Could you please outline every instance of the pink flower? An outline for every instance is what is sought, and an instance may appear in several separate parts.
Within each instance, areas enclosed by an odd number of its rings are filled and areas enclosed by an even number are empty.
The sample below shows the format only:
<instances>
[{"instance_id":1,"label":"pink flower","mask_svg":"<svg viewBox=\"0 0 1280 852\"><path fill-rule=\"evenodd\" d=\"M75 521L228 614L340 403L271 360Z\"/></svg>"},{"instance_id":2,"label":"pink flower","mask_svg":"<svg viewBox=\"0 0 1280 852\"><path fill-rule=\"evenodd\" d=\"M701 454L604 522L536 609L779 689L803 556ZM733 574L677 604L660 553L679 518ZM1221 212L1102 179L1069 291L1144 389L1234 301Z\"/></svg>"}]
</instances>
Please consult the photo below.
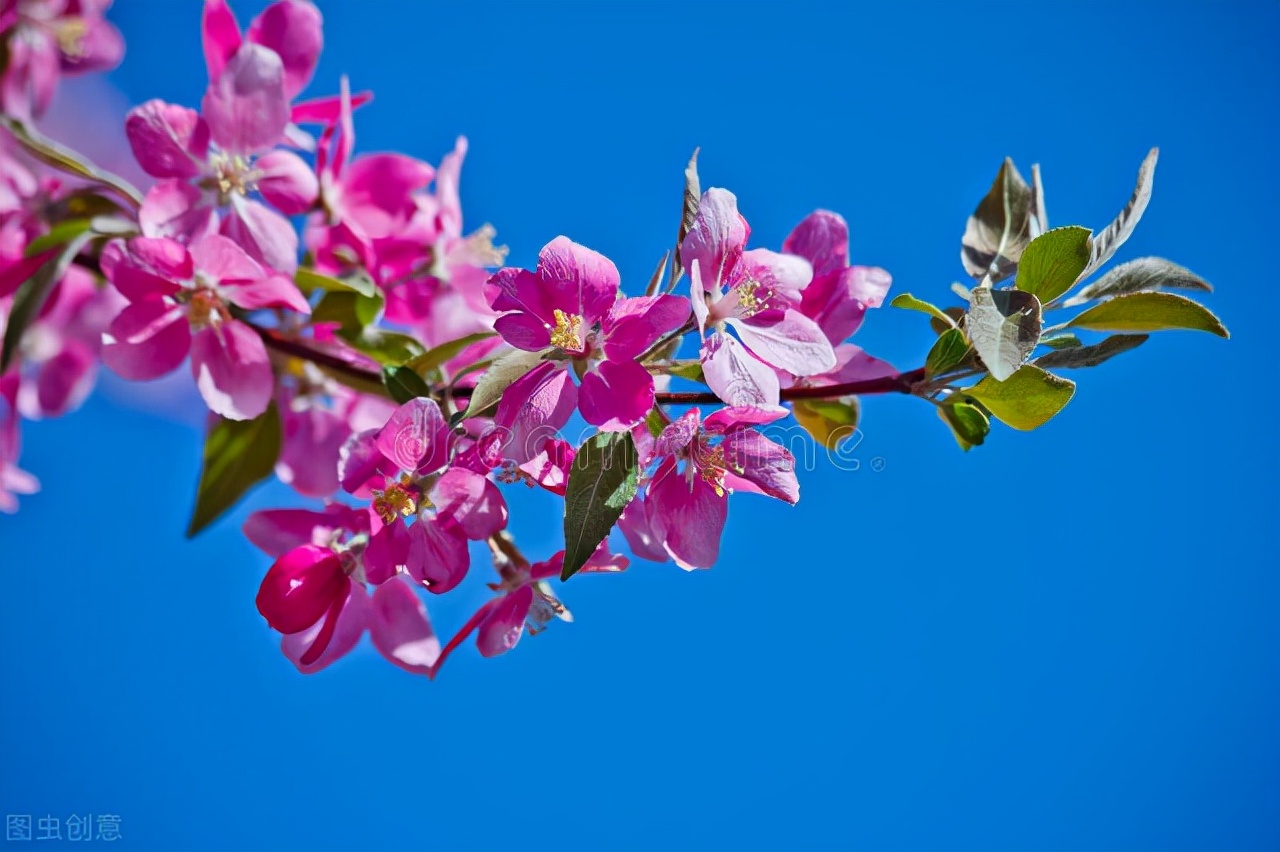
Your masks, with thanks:
<instances>
[{"instance_id":1,"label":"pink flower","mask_svg":"<svg viewBox=\"0 0 1280 852\"><path fill-rule=\"evenodd\" d=\"M366 515L334 504L322 512L283 510L254 513L245 524L245 533L277 559L264 578L257 597L257 607L272 628L283 634L280 648L302 673L316 673L353 649L367 628L375 648L390 662L410 672L430 674L441 652L424 604L408 583L394 576L368 594L361 557L367 536Z\"/></svg>"},{"instance_id":2,"label":"pink flower","mask_svg":"<svg viewBox=\"0 0 1280 852\"><path fill-rule=\"evenodd\" d=\"M35 477L17 467L17 462L20 452L20 440L19 423L16 401L20 377L15 373L11 372L0 377L0 512L13 513L17 511L18 505L16 495L30 495L39 491L39 483Z\"/></svg>"},{"instance_id":3,"label":"pink flower","mask_svg":"<svg viewBox=\"0 0 1280 852\"><path fill-rule=\"evenodd\" d=\"M800 499L793 454L751 427L776 421L789 413L785 408L728 407L715 412L702 421L699 409L693 409L666 427L653 444L652 455L660 461L647 488L646 500L629 505L623 531L641 558L654 558L660 545L684 569L712 567L718 557L720 540L727 517L729 491L746 491L763 494L794 504Z\"/></svg>"},{"instance_id":4,"label":"pink flower","mask_svg":"<svg viewBox=\"0 0 1280 852\"><path fill-rule=\"evenodd\" d=\"M782 252L807 259L813 267L813 280L802 292L800 312L816 322L833 346L838 345L852 335L860 327L867 309L881 306L892 283L891 275L881 267L849 266L849 233L847 224L841 216L830 211L818 210L806 217L790 234L783 243Z\"/></svg>"},{"instance_id":5,"label":"pink flower","mask_svg":"<svg viewBox=\"0 0 1280 852\"><path fill-rule=\"evenodd\" d=\"M469 568L468 540L482 540L506 527L507 507L496 487L483 474L451 463L455 440L435 401L417 398L399 407L382 428L353 435L340 453L340 478L345 491L368 500L372 534L364 558L367 580L378 585L402 570L433 593L442 594L458 586Z\"/></svg>"},{"instance_id":6,"label":"pink flower","mask_svg":"<svg viewBox=\"0 0 1280 852\"><path fill-rule=\"evenodd\" d=\"M218 80L246 44L261 45L280 57L283 70L282 89L289 100L295 98L310 82L323 47L322 15L313 3L300 0L281 0L268 6L251 23L247 34L242 37L236 20L225 0L206 0L202 23L202 42L210 82Z\"/></svg>"},{"instance_id":7,"label":"pink flower","mask_svg":"<svg viewBox=\"0 0 1280 852\"><path fill-rule=\"evenodd\" d=\"M308 304L289 278L269 274L232 241L216 234L200 237L188 247L169 239L144 237L110 243L101 256L103 272L130 303L111 324L104 337L102 359L107 366L126 379L149 380L168 373L180 365L190 351L192 370L199 390L211 410L228 419L252 419L265 411L273 395L274 375L263 342L254 330L233 316L231 306L244 309L285 308L308 314Z\"/></svg>"},{"instance_id":8,"label":"pink flower","mask_svg":"<svg viewBox=\"0 0 1280 852\"><path fill-rule=\"evenodd\" d=\"M807 259L765 250L744 250L750 230L738 211L734 194L715 187L703 193L696 219L681 245L682 259L690 271L694 315L705 338L701 353L704 374L710 387L722 399L734 406L777 405L780 387L773 367L800 376L814 375L833 368L836 360L831 345L817 324L799 310L802 292L810 283L813 271ZM732 327L738 338L727 332Z\"/></svg>"},{"instance_id":9,"label":"pink flower","mask_svg":"<svg viewBox=\"0 0 1280 852\"><path fill-rule=\"evenodd\" d=\"M0 5L0 34L7 55L0 81L0 107L6 113L22 120L40 116L51 103L60 75L108 70L119 63L125 47L119 31L102 17L111 0L4 0Z\"/></svg>"},{"instance_id":10,"label":"pink flower","mask_svg":"<svg viewBox=\"0 0 1280 852\"><path fill-rule=\"evenodd\" d=\"M557 381L572 361L582 371L580 395L561 382L557 401L573 397L586 422L608 431L622 431L641 421L654 405L654 377L636 360L665 334L678 328L690 314L687 300L673 296L619 298L619 274L614 264L603 256L560 236L542 249L536 271L502 268L491 281L499 289L491 305L503 313L494 324L496 329L511 346L528 351L551 350L558 362L542 366L539 381L513 385L502 398L511 416L498 415L497 423L509 428L519 425L523 408L551 382Z\"/></svg>"}]
</instances>

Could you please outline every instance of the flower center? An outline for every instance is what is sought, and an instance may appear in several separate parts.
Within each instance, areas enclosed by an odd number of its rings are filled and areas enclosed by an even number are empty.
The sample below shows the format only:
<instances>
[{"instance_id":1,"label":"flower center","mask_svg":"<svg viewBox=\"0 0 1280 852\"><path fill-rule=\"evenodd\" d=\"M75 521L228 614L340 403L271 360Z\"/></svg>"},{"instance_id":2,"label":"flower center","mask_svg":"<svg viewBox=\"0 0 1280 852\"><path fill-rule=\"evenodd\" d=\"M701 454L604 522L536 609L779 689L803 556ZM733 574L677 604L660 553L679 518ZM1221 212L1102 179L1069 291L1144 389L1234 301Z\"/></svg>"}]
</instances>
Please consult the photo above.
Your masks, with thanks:
<instances>
[{"instance_id":1,"label":"flower center","mask_svg":"<svg viewBox=\"0 0 1280 852\"><path fill-rule=\"evenodd\" d=\"M227 319L226 308L220 296L211 288L197 284L196 289L191 292L187 309L189 322L193 328L201 329L215 322Z\"/></svg>"},{"instance_id":2,"label":"flower center","mask_svg":"<svg viewBox=\"0 0 1280 852\"><path fill-rule=\"evenodd\" d=\"M210 162L218 189L224 197L236 192L243 196L256 189L256 183L259 173L253 168L249 159L241 155L232 155L222 152L217 152L211 155Z\"/></svg>"},{"instance_id":3,"label":"flower center","mask_svg":"<svg viewBox=\"0 0 1280 852\"><path fill-rule=\"evenodd\" d=\"M711 486L719 497L725 496L725 490L724 481L727 467L723 448L719 446L713 447L700 443L699 451L696 455L695 462L700 477Z\"/></svg>"},{"instance_id":4,"label":"flower center","mask_svg":"<svg viewBox=\"0 0 1280 852\"><path fill-rule=\"evenodd\" d=\"M749 318L757 314L767 306L768 299L772 294L757 281L749 278L739 283L735 289L736 293L738 313L744 318Z\"/></svg>"},{"instance_id":5,"label":"flower center","mask_svg":"<svg viewBox=\"0 0 1280 852\"><path fill-rule=\"evenodd\" d=\"M75 60L81 59L85 55L84 42L89 30L88 24L81 17L67 17L55 24L54 31L61 52L70 59Z\"/></svg>"},{"instance_id":6,"label":"flower center","mask_svg":"<svg viewBox=\"0 0 1280 852\"><path fill-rule=\"evenodd\" d=\"M417 512L422 495L413 482L412 475L405 473L397 481L391 482L385 490L373 492L372 508L385 524L391 524L398 517L407 518ZM429 505L428 501L422 501Z\"/></svg>"},{"instance_id":7,"label":"flower center","mask_svg":"<svg viewBox=\"0 0 1280 852\"><path fill-rule=\"evenodd\" d=\"M584 320L583 316L575 314L567 314L559 309L554 309L555 326L551 330L550 341L551 345L566 351L580 351L582 347L582 328Z\"/></svg>"}]
</instances>

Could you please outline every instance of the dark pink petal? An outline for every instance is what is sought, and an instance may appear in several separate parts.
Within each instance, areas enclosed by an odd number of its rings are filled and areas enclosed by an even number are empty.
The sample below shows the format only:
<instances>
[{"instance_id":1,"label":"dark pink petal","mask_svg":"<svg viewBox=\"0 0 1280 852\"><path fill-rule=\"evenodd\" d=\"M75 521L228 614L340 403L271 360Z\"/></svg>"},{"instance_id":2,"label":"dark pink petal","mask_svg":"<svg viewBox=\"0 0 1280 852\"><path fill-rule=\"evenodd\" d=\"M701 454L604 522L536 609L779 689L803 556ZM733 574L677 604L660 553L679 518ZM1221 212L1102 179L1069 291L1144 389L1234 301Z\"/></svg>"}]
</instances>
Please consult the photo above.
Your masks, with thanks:
<instances>
[{"instance_id":1,"label":"dark pink petal","mask_svg":"<svg viewBox=\"0 0 1280 852\"><path fill-rule=\"evenodd\" d=\"M51 358L41 365L36 384L37 400L42 416L57 417L79 406L92 388L96 361L95 353L77 340L64 341L64 347Z\"/></svg>"},{"instance_id":2,"label":"dark pink petal","mask_svg":"<svg viewBox=\"0 0 1280 852\"><path fill-rule=\"evenodd\" d=\"M269 6L252 22L246 35L247 40L271 49L281 57L284 69L284 92L290 100L304 89L313 75L323 44L321 12L313 3L294 0L282 0Z\"/></svg>"},{"instance_id":3,"label":"dark pink petal","mask_svg":"<svg viewBox=\"0 0 1280 852\"><path fill-rule=\"evenodd\" d=\"M202 43L209 79L213 81L220 77L224 69L241 44L241 37L237 21L225 0L206 0L202 18Z\"/></svg>"},{"instance_id":4,"label":"dark pink petal","mask_svg":"<svg viewBox=\"0 0 1280 852\"><path fill-rule=\"evenodd\" d=\"M785 240L782 248L783 252L805 258L812 264L815 278L848 267L849 248L849 232L845 220L838 214L824 210L817 210L802 220Z\"/></svg>"},{"instance_id":5,"label":"dark pink petal","mask_svg":"<svg viewBox=\"0 0 1280 852\"><path fill-rule=\"evenodd\" d=\"M532 564L528 569L528 576L531 583L556 578L561 574L565 554L565 550L560 550L544 561ZM603 552L607 554L607 543L602 543L588 560L588 564Z\"/></svg>"},{"instance_id":6,"label":"dark pink petal","mask_svg":"<svg viewBox=\"0 0 1280 852\"><path fill-rule=\"evenodd\" d=\"M546 348L550 345L551 329L538 317L530 313L516 312L503 315L494 322L494 328L508 344L519 349L536 352Z\"/></svg>"},{"instance_id":7,"label":"dark pink petal","mask_svg":"<svg viewBox=\"0 0 1280 852\"><path fill-rule=\"evenodd\" d=\"M865 353L859 346L847 343L836 347L838 366L836 370L815 380L815 384L836 384L896 376L900 373L892 364Z\"/></svg>"},{"instance_id":8,"label":"dark pink petal","mask_svg":"<svg viewBox=\"0 0 1280 852\"><path fill-rule=\"evenodd\" d=\"M338 556L326 547L306 544L289 551L275 561L262 581L256 599L257 608L271 628L285 634L297 633L310 627L322 618L336 599L346 598L349 583Z\"/></svg>"},{"instance_id":9,"label":"dark pink petal","mask_svg":"<svg viewBox=\"0 0 1280 852\"><path fill-rule=\"evenodd\" d=\"M351 162L343 178L343 202L346 207L372 207L384 213L387 219L407 219L417 207L413 193L426 187L434 177L435 171L429 164L400 154L374 154L360 157ZM375 236L383 236L388 232L385 227L379 230L370 229Z\"/></svg>"},{"instance_id":10,"label":"dark pink petal","mask_svg":"<svg viewBox=\"0 0 1280 852\"><path fill-rule=\"evenodd\" d=\"M506 527L508 515L507 507L500 492L487 477L464 468L452 467L436 482L429 495L438 515L450 517L457 521L468 538L474 540L482 540L498 532Z\"/></svg>"},{"instance_id":11,"label":"dark pink petal","mask_svg":"<svg viewBox=\"0 0 1280 852\"><path fill-rule=\"evenodd\" d=\"M620 284L620 276L613 262L601 254L561 236L548 243L540 253L536 272L545 295L546 305L584 318L584 326L589 326L602 319L617 297Z\"/></svg>"},{"instance_id":12,"label":"dark pink petal","mask_svg":"<svg viewBox=\"0 0 1280 852\"><path fill-rule=\"evenodd\" d=\"M218 225L217 213L212 204L198 188L180 180L173 179L160 181L147 192L138 218L143 234L149 237L170 237L185 243L202 235L216 232Z\"/></svg>"},{"instance_id":13,"label":"dark pink petal","mask_svg":"<svg viewBox=\"0 0 1280 852\"><path fill-rule=\"evenodd\" d=\"M324 542L336 531L343 530L358 532L367 530L368 522L365 513L342 504L332 502L322 510L292 509L261 510L251 514L242 525L242 532L250 542L270 556L280 556L297 547Z\"/></svg>"},{"instance_id":14,"label":"dark pink petal","mask_svg":"<svg viewBox=\"0 0 1280 852\"><path fill-rule=\"evenodd\" d=\"M338 123L341 111L341 100L335 96L326 96L293 104L291 111L291 121L296 124L322 124L329 125ZM373 93L368 91L356 93L350 96L351 109L365 105L373 99Z\"/></svg>"},{"instance_id":15,"label":"dark pink petal","mask_svg":"<svg viewBox=\"0 0 1280 852\"><path fill-rule=\"evenodd\" d=\"M653 377L644 366L634 361L616 361L605 360L597 363L596 368L583 375L579 396L579 409L587 422L605 431L623 431L642 421L652 408L655 396Z\"/></svg>"},{"instance_id":16,"label":"dark pink petal","mask_svg":"<svg viewBox=\"0 0 1280 852\"><path fill-rule=\"evenodd\" d=\"M126 118L125 129L135 157L144 170L152 176L162 178L193 178L205 170L209 139L208 127L195 110L157 100L151 100L131 110Z\"/></svg>"},{"instance_id":17,"label":"dark pink petal","mask_svg":"<svg viewBox=\"0 0 1280 852\"><path fill-rule=\"evenodd\" d=\"M372 534L363 556L366 580L375 585L383 583L395 576L399 568L408 566L410 559L410 551L413 544L409 527L398 518Z\"/></svg>"},{"instance_id":18,"label":"dark pink petal","mask_svg":"<svg viewBox=\"0 0 1280 852\"><path fill-rule=\"evenodd\" d=\"M744 406L773 406L778 404L780 387L776 372L746 351L741 343L727 334L717 332L707 337L701 352L704 375L710 388L729 405Z\"/></svg>"},{"instance_id":19,"label":"dark pink petal","mask_svg":"<svg viewBox=\"0 0 1280 852\"><path fill-rule=\"evenodd\" d=\"M249 420L261 415L269 405L274 391L274 376L264 344L258 334L240 321L232 320L215 327L208 327L196 333L191 342L191 368L198 388L208 407L215 413L232 420Z\"/></svg>"},{"instance_id":20,"label":"dark pink petal","mask_svg":"<svg viewBox=\"0 0 1280 852\"><path fill-rule=\"evenodd\" d=\"M627 506L617 524L617 528L622 532L633 554L637 557L647 560L660 563L666 562L670 558L663 545L662 539L653 526L650 519L650 502L637 497Z\"/></svg>"},{"instance_id":21,"label":"dark pink petal","mask_svg":"<svg viewBox=\"0 0 1280 852\"><path fill-rule=\"evenodd\" d=\"M666 426L655 440L653 448L653 456L673 456L688 447L695 440L699 428L700 416L700 409L690 409L677 419Z\"/></svg>"},{"instance_id":22,"label":"dark pink petal","mask_svg":"<svg viewBox=\"0 0 1280 852\"><path fill-rule=\"evenodd\" d=\"M321 620L304 631L282 637L281 650L302 673L311 674L321 670L348 653L357 645L368 624L370 613L369 597L362 584L348 578L349 592L347 597L335 603Z\"/></svg>"},{"instance_id":23,"label":"dark pink petal","mask_svg":"<svg viewBox=\"0 0 1280 852\"><path fill-rule=\"evenodd\" d=\"M762 323L751 320L730 320L731 324L738 333L743 344L765 363L800 376L818 375L835 367L835 356L831 343L814 321L795 310L788 310L777 323Z\"/></svg>"},{"instance_id":24,"label":"dark pink petal","mask_svg":"<svg viewBox=\"0 0 1280 852\"><path fill-rule=\"evenodd\" d=\"M105 276L126 299L135 302L171 296L181 291L192 278L194 271L192 259L186 248L179 242L166 238L136 237L126 242L114 240L105 247L100 258L101 267Z\"/></svg>"},{"instance_id":25,"label":"dark pink petal","mask_svg":"<svg viewBox=\"0 0 1280 852\"><path fill-rule=\"evenodd\" d=\"M443 594L455 588L465 576L469 567L469 557L466 537L460 526L451 519L438 517L422 519L410 528L412 541L408 559L408 573L434 594Z\"/></svg>"},{"instance_id":26,"label":"dark pink petal","mask_svg":"<svg viewBox=\"0 0 1280 852\"><path fill-rule=\"evenodd\" d=\"M725 433L736 427L742 427L772 423L784 418L790 414L790 410L783 406L757 406L741 407L727 406L716 411L707 417L704 423L704 429L711 433Z\"/></svg>"},{"instance_id":27,"label":"dark pink petal","mask_svg":"<svg viewBox=\"0 0 1280 852\"><path fill-rule=\"evenodd\" d=\"M762 493L795 505L799 498L799 485L795 470L795 460L792 454L783 447L753 429L739 429L728 433L721 445L727 470L759 487Z\"/></svg>"},{"instance_id":28,"label":"dark pink petal","mask_svg":"<svg viewBox=\"0 0 1280 852\"><path fill-rule=\"evenodd\" d=\"M477 634L477 646L482 656L493 657L504 653L515 647L523 633L525 621L532 603L534 593L531 586L525 585L504 596L495 604L479 627Z\"/></svg>"},{"instance_id":29,"label":"dark pink petal","mask_svg":"<svg viewBox=\"0 0 1280 852\"><path fill-rule=\"evenodd\" d=\"M377 448L376 441L378 430L370 429L351 435L339 450L339 479L344 490L357 497L368 499L373 488L382 488L387 477L396 475L399 470L395 463L387 459Z\"/></svg>"},{"instance_id":30,"label":"dark pink petal","mask_svg":"<svg viewBox=\"0 0 1280 852\"><path fill-rule=\"evenodd\" d=\"M494 418L495 424L505 430L504 456L520 464L536 456L546 439L555 437L572 415L578 404L578 392L563 365L551 362L542 362L527 374L511 384L504 392Z\"/></svg>"},{"instance_id":31,"label":"dark pink petal","mask_svg":"<svg viewBox=\"0 0 1280 852\"><path fill-rule=\"evenodd\" d=\"M887 271L874 267L854 266L816 279L811 286L804 291L800 311L815 320L833 344L845 340L860 327L867 309L881 306L892 283L891 277Z\"/></svg>"},{"instance_id":32,"label":"dark pink petal","mask_svg":"<svg viewBox=\"0 0 1280 852\"><path fill-rule=\"evenodd\" d=\"M399 579L379 585L372 597L372 609L369 628L374 647L390 662L412 673L427 674L440 657L441 645L431 625L425 604L411 586Z\"/></svg>"},{"instance_id":33,"label":"dark pink petal","mask_svg":"<svg viewBox=\"0 0 1280 852\"><path fill-rule=\"evenodd\" d=\"M440 469L448 463L451 444L451 432L436 402L425 398L417 398L401 405L377 434L375 445L382 454L404 471L425 473Z\"/></svg>"},{"instance_id":34,"label":"dark pink petal","mask_svg":"<svg viewBox=\"0 0 1280 852\"><path fill-rule=\"evenodd\" d=\"M605 337L604 350L607 358L614 361L634 360L646 351L662 336L677 329L689 318L691 308L689 299L673 295L619 299L612 307L601 326Z\"/></svg>"},{"instance_id":35,"label":"dark pink petal","mask_svg":"<svg viewBox=\"0 0 1280 852\"><path fill-rule=\"evenodd\" d=\"M339 487L338 468L340 449L350 433L350 428L344 419L332 411L315 405L309 405L301 410L293 410L282 406L284 435L284 441L276 468L278 478L304 496L319 497L329 496Z\"/></svg>"},{"instance_id":36,"label":"dark pink petal","mask_svg":"<svg viewBox=\"0 0 1280 852\"><path fill-rule=\"evenodd\" d=\"M249 310L273 307L290 309L303 314L309 314L311 309L309 304L291 279L282 275L274 275L253 281L226 283L219 287L228 300L238 306Z\"/></svg>"},{"instance_id":37,"label":"dark pink petal","mask_svg":"<svg viewBox=\"0 0 1280 852\"><path fill-rule=\"evenodd\" d=\"M111 70L120 63L124 53L124 40L118 29L104 19L85 16L81 19L87 24L87 32L78 40L74 54L62 53L62 68L66 74L77 74Z\"/></svg>"},{"instance_id":38,"label":"dark pink petal","mask_svg":"<svg viewBox=\"0 0 1280 852\"><path fill-rule=\"evenodd\" d=\"M625 555L613 553L610 549L607 537L591 555L581 569L581 573L616 573L624 571L629 567L630 561ZM559 557L559 562L563 562L563 551L556 555ZM559 574L558 565L556 571L547 577L553 577Z\"/></svg>"},{"instance_id":39,"label":"dark pink petal","mask_svg":"<svg viewBox=\"0 0 1280 852\"><path fill-rule=\"evenodd\" d=\"M495 311L517 311L528 314L549 325L555 325L554 308L550 301L551 292L544 287L539 277L528 270L506 267L495 273L490 280L490 285L496 290L491 306Z\"/></svg>"},{"instance_id":40,"label":"dark pink petal","mask_svg":"<svg viewBox=\"0 0 1280 852\"><path fill-rule=\"evenodd\" d=\"M568 473L575 455L575 449L568 442L554 438L547 438L540 447L535 455L527 461L519 465L519 469L540 486L555 494L562 496L566 493Z\"/></svg>"},{"instance_id":41,"label":"dark pink petal","mask_svg":"<svg viewBox=\"0 0 1280 852\"><path fill-rule=\"evenodd\" d=\"M714 488L697 474L690 477L677 473L673 464L664 477L655 476L648 493L651 522L655 530L663 540L666 550L681 567L686 569L711 567L718 558L721 537L727 517L727 497L716 494Z\"/></svg>"},{"instance_id":42,"label":"dark pink petal","mask_svg":"<svg viewBox=\"0 0 1280 852\"><path fill-rule=\"evenodd\" d=\"M152 299L129 305L116 317L103 337L102 359L105 365L123 378L134 380L150 380L171 372L184 360L191 346L191 334L184 307L163 300Z\"/></svg>"},{"instance_id":43,"label":"dark pink petal","mask_svg":"<svg viewBox=\"0 0 1280 852\"><path fill-rule=\"evenodd\" d=\"M288 216L302 214L313 207L319 194L319 183L315 173L309 165L293 152L275 149L256 159L255 166L262 174L257 181L257 188L264 198L279 211Z\"/></svg>"},{"instance_id":44,"label":"dark pink petal","mask_svg":"<svg viewBox=\"0 0 1280 852\"><path fill-rule=\"evenodd\" d=\"M237 195L232 197L232 210L223 223L221 230L222 234L238 243L252 258L281 273L292 276L297 268L297 234L288 220L258 202L245 199Z\"/></svg>"},{"instance_id":45,"label":"dark pink petal","mask_svg":"<svg viewBox=\"0 0 1280 852\"><path fill-rule=\"evenodd\" d=\"M703 286L708 290L715 291L739 262L749 235L749 228L738 210L735 196L727 190L712 188L703 193L695 221L681 245L681 260L687 269L695 260L700 264Z\"/></svg>"},{"instance_id":46,"label":"dark pink petal","mask_svg":"<svg viewBox=\"0 0 1280 852\"><path fill-rule=\"evenodd\" d=\"M3 86L0 95L5 112L22 119L37 117L45 112L53 98L59 77L60 49L52 34L39 27L23 27L22 37L8 37L11 30L6 34L7 61L0 82Z\"/></svg>"},{"instance_id":47,"label":"dark pink petal","mask_svg":"<svg viewBox=\"0 0 1280 852\"><path fill-rule=\"evenodd\" d=\"M233 154L247 155L268 149L281 142L289 119L289 104L283 88L283 68L280 57L272 50L253 44L244 44L228 62L222 74L212 80L203 100L201 112L209 127L212 140L223 150Z\"/></svg>"}]
</instances>

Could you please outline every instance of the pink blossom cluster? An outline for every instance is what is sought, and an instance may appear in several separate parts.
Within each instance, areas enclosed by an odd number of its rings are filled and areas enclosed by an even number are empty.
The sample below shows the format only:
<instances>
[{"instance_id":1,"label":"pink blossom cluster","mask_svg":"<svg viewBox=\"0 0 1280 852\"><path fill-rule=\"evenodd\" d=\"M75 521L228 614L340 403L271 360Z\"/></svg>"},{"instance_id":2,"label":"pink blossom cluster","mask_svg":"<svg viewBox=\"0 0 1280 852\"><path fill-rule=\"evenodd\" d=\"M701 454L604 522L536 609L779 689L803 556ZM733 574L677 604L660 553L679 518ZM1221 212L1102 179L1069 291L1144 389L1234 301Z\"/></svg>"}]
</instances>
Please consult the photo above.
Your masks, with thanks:
<instances>
[{"instance_id":1,"label":"pink blossom cluster","mask_svg":"<svg viewBox=\"0 0 1280 852\"><path fill-rule=\"evenodd\" d=\"M434 676L452 650L472 637L484 657L509 651L522 636L568 615L550 583L565 568L566 550L530 561L508 533L507 489L537 488L564 498L583 450L564 437L576 418L635 449L634 489L613 525L635 558L696 569L716 563L732 494L748 491L793 504L800 498L794 457L761 428L791 415L783 392L895 375L894 370L846 341L891 285L883 269L849 265L847 226L838 214L818 210L799 223L777 251L748 247L750 230L732 192L703 191L677 249L689 286L638 286L625 296L620 271L610 259L561 235L544 246L533 269L506 267L490 226L465 232L459 194L465 139L435 165L398 153L356 154L355 112L372 98L340 81L324 96L300 99L311 83L323 43L321 12L306 0L279 0L242 29L224 0L205 0L201 34L209 86L192 106L150 100L130 110L123 128L139 165L155 182L129 204L84 177L69 177L37 162L15 133L0 132L0 328L23 323L0 381L0 509L9 512L38 482L18 466L20 420L61 415L85 399L99 362L125 380L151 380L186 366L215 424L278 416L280 444L274 473L311 506L256 511L243 524L247 538L274 560L261 583L256 606L298 670L316 672L355 648L366 631L382 656L408 671ZM0 88L5 116L25 128L47 105L60 74L111 66L123 52L119 34L101 17L106 3L83 0L4 0L0 20L8 58ZM470 572L475 542L488 548L494 594L442 644L428 615L428 600L458 588ZM617 573L630 564L605 535L579 570ZM669 384L702 380L718 405L682 408ZM399 396L373 384L391 368L409 369L425 391ZM57 228L83 207L87 224L65 240Z\"/></svg>"}]
</instances>

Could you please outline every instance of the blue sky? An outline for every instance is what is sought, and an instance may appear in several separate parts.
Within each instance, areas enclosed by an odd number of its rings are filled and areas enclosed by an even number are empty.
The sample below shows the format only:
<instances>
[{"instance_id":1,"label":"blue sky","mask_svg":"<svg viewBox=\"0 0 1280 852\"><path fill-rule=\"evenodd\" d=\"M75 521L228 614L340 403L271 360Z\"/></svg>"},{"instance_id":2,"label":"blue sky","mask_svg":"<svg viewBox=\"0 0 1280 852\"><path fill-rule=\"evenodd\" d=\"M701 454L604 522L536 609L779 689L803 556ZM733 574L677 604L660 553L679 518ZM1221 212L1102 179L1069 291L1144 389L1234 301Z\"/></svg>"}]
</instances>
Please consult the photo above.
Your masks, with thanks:
<instances>
[{"instance_id":1,"label":"blue sky","mask_svg":"<svg viewBox=\"0 0 1280 852\"><path fill-rule=\"evenodd\" d=\"M340 73L378 96L358 117L361 150L400 149L436 162L460 132L472 142L462 187L469 226L492 222L520 266L559 233L610 255L636 293L675 232L684 160L700 145L703 184L732 188L760 246L774 246L815 206L839 210L852 226L854 260L889 268L897 291L948 301L965 220L1005 155L1043 166L1051 222L1102 228L1125 202L1146 149L1161 146L1154 201L1118 261L1157 253L1190 267L1218 287L1208 298L1234 339L1171 332L1079 379L1076 400L1045 428L1029 435L998 427L985 446L963 455L926 405L906 398L865 399L858 471L805 471L798 508L745 495L733 501L721 565L700 574L639 562L623 577L579 577L563 590L576 616L493 661L460 651L434 684L400 673L365 648L317 677L302 678L280 654L251 602L266 562L237 533L246 511L291 499L272 487L191 544L181 538L200 455L196 428L97 395L77 415L27 428L25 463L45 484L0 530L8 590L0 600L0 809L9 814L119 813L125 849L1270 849L1280 844L1280 627L1272 296L1280 204L1280 6L1274 3L946 4L437 4L323 2L328 43L312 93L335 91ZM114 82L132 103L153 97L195 105L204 85L196 4L120 0L112 14L130 43ZM919 365L932 337L919 316L886 308L868 317L857 342L906 369ZM532 556L555 550L556 503L513 494L513 530ZM484 598L475 584L432 614L445 631ZM260 6L237 4L243 22Z\"/></svg>"}]
</instances>

